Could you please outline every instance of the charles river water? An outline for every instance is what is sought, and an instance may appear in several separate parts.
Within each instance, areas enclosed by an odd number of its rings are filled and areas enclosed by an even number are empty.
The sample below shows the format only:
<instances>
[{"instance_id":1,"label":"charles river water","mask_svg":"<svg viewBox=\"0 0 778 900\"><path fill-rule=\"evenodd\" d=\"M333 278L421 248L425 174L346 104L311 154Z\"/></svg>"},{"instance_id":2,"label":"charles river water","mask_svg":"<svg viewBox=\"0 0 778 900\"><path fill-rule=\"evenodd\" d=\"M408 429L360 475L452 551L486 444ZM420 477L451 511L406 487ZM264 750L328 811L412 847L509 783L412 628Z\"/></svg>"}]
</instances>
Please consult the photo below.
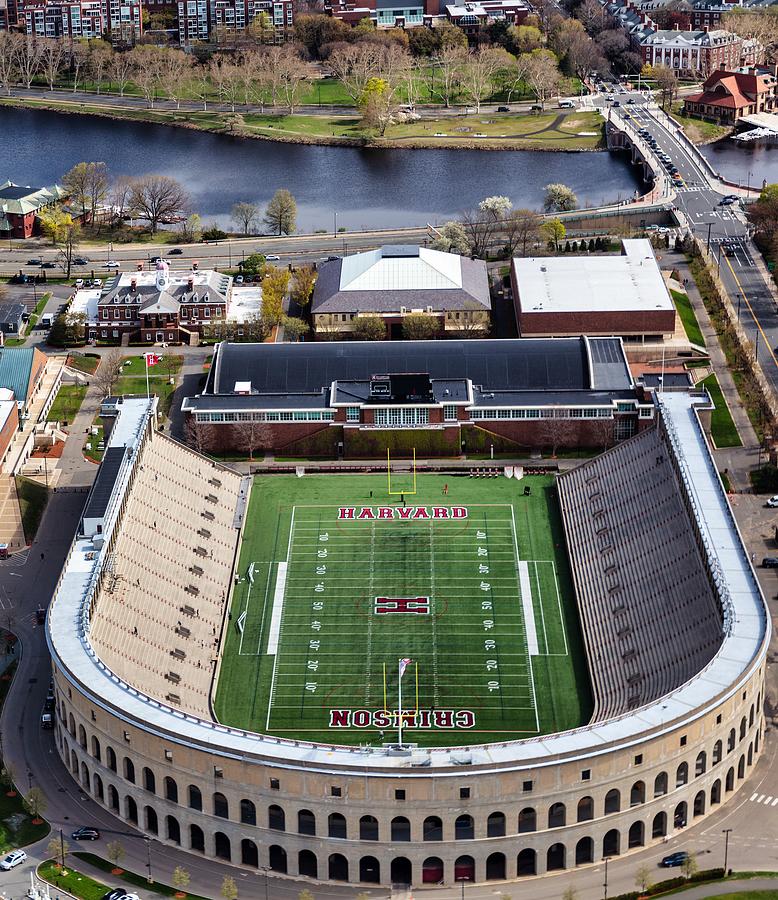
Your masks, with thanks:
<instances>
[{"instance_id":1,"label":"charles river water","mask_svg":"<svg viewBox=\"0 0 778 900\"><path fill-rule=\"evenodd\" d=\"M0 108L0 180L38 186L54 183L74 164L83 160L105 161L113 175L166 174L181 180L191 195L194 208L206 223L229 224L229 211L237 200L264 204L278 188L288 188L298 200L298 229L308 232L336 226L360 229L441 223L476 205L484 196L508 195L516 207L540 208L546 183L563 182L574 188L582 207L630 199L640 187L637 173L624 156L600 152L471 151L461 150L381 150L272 143L154 125L39 111ZM752 184L778 180L778 145L738 146L729 140L703 149L706 155L723 174L745 182L749 171Z\"/></svg>"}]
</instances>

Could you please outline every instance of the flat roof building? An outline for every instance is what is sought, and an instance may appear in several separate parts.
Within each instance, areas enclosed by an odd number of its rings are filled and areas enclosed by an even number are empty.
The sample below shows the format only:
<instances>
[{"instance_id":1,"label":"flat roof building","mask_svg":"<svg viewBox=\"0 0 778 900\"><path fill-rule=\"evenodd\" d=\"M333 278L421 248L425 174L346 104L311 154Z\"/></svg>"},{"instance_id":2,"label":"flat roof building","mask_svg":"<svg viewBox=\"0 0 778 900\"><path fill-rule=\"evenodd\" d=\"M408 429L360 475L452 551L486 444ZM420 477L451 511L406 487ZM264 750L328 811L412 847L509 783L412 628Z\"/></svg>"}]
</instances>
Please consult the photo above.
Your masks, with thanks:
<instances>
[{"instance_id":1,"label":"flat roof building","mask_svg":"<svg viewBox=\"0 0 778 900\"><path fill-rule=\"evenodd\" d=\"M514 258L510 267L515 310L520 334L529 337L548 337L584 334L602 336L613 335L631 339L644 339L674 334L675 326L675 308L648 239L622 240L622 253L618 256L591 256L569 255L554 257Z\"/></svg>"}]
</instances>

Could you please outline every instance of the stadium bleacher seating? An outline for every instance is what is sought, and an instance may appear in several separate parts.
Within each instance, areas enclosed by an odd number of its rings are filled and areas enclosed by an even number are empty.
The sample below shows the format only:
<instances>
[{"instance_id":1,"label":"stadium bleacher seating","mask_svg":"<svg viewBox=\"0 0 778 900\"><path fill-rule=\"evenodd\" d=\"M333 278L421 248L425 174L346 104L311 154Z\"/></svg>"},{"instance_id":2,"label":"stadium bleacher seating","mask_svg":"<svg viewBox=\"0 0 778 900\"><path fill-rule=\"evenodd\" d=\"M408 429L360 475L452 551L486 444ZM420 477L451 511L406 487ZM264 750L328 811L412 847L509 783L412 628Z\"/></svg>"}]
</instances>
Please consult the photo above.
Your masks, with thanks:
<instances>
[{"instance_id":1,"label":"stadium bleacher seating","mask_svg":"<svg viewBox=\"0 0 778 900\"><path fill-rule=\"evenodd\" d=\"M90 638L101 659L123 680L157 699L198 715L209 715L208 701L239 534L235 519L242 478L162 435L155 434L143 444L133 486L123 512L123 524L109 563L110 577L105 579L92 618Z\"/></svg>"},{"instance_id":2,"label":"stadium bleacher seating","mask_svg":"<svg viewBox=\"0 0 778 900\"><path fill-rule=\"evenodd\" d=\"M652 428L622 443L602 455L559 477L558 489L592 681L595 704L593 721L600 721L637 708L668 693L698 673L715 654L722 641L722 614L705 561L695 540L696 522L683 500L684 489L673 466L661 429Z\"/></svg>"}]
</instances>

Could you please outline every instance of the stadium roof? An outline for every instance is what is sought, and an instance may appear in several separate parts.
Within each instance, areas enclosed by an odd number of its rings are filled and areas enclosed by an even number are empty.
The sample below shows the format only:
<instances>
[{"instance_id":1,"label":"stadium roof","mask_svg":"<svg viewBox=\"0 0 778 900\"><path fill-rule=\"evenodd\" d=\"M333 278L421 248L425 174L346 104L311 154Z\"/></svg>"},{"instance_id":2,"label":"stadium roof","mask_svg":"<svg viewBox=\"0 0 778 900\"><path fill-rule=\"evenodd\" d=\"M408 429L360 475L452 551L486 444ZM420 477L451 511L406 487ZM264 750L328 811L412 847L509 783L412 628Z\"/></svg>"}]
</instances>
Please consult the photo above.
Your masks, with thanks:
<instances>
[{"instance_id":1,"label":"stadium roof","mask_svg":"<svg viewBox=\"0 0 778 900\"><path fill-rule=\"evenodd\" d=\"M575 338L394 342L326 342L239 344L225 342L219 345L216 358L204 393L208 395L230 395L238 382L250 382L252 394L318 394L336 382L370 381L371 376L381 374L426 373L434 380L458 381L466 378L485 390L547 391L628 390L633 385L619 338Z\"/></svg>"},{"instance_id":2,"label":"stadium roof","mask_svg":"<svg viewBox=\"0 0 778 900\"><path fill-rule=\"evenodd\" d=\"M435 311L491 308L486 263L482 261L411 245L393 245L326 262L320 265L311 308L313 314L340 312L399 312L401 308L426 310L429 306Z\"/></svg>"},{"instance_id":3,"label":"stadium roof","mask_svg":"<svg viewBox=\"0 0 778 900\"><path fill-rule=\"evenodd\" d=\"M560 312L594 312L675 310L649 240L644 238L622 241L622 256L571 256L515 258L513 264L521 314Z\"/></svg>"},{"instance_id":4,"label":"stadium roof","mask_svg":"<svg viewBox=\"0 0 778 900\"><path fill-rule=\"evenodd\" d=\"M310 770L336 772L347 768L390 776L427 777L431 767L439 775L462 778L463 756L469 766L508 771L559 765L560 757L612 752L614 746L639 745L649 732L655 735L676 730L682 722L695 722L715 704L737 693L765 657L769 636L767 609L698 418L698 407L710 405L707 396L682 392L662 394L659 410L672 437L673 452L693 498L705 548L728 596L722 644L714 658L695 678L670 693L632 713L562 733L526 740L458 748L429 748L409 756L395 755L378 748L342 747L269 737L197 718L151 698L121 681L97 656L89 641L89 609L108 553L121 502L131 480L132 466L125 466L117 481L99 548L83 537L76 537L48 613L47 644L58 666L98 707L107 708L119 718L148 730L159 730L170 743L210 748L217 754L237 754L249 761L271 759L276 767L305 765ZM157 402L153 400L125 400L108 446L126 446L132 460Z\"/></svg>"}]
</instances>

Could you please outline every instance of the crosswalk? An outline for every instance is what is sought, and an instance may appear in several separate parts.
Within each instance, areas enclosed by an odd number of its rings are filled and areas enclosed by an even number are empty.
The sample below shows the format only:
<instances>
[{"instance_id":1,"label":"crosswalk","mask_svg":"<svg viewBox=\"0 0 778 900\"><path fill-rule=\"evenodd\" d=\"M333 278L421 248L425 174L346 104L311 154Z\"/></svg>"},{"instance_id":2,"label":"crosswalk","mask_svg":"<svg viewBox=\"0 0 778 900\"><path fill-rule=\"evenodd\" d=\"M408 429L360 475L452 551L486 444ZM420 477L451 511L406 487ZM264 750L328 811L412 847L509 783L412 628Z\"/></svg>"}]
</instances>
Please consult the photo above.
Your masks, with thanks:
<instances>
[{"instance_id":1,"label":"crosswalk","mask_svg":"<svg viewBox=\"0 0 778 900\"><path fill-rule=\"evenodd\" d=\"M765 806L773 807L778 806L778 796L760 794L757 791L750 796L749 801L759 803Z\"/></svg>"}]
</instances>

